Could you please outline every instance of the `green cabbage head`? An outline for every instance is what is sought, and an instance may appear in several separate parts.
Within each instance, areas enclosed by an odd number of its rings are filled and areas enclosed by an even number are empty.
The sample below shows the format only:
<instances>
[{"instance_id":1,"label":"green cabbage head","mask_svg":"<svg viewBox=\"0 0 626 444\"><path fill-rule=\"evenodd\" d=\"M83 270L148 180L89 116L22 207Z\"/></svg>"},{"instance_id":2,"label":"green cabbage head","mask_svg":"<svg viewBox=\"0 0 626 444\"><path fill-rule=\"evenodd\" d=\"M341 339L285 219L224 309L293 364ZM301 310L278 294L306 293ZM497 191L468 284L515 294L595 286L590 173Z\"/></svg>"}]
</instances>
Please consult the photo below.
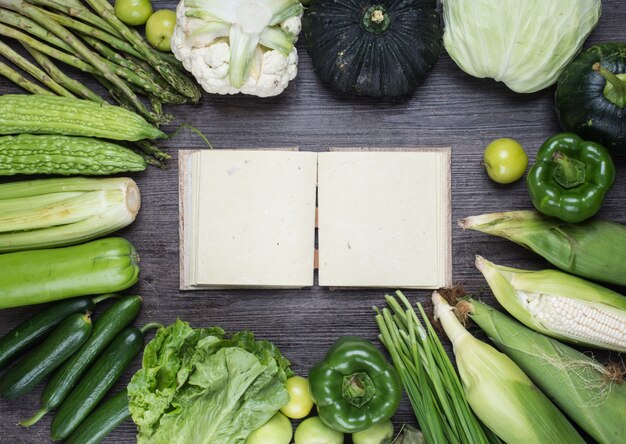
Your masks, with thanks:
<instances>
[{"instance_id":1,"label":"green cabbage head","mask_svg":"<svg viewBox=\"0 0 626 444\"><path fill-rule=\"evenodd\" d=\"M463 71L475 77L482 78L488 77L505 83L511 90L521 93L531 93L545 88L555 83L562 70L572 60L596 25L601 15L601 0L442 0L445 26L444 45L449 55Z\"/></svg>"}]
</instances>

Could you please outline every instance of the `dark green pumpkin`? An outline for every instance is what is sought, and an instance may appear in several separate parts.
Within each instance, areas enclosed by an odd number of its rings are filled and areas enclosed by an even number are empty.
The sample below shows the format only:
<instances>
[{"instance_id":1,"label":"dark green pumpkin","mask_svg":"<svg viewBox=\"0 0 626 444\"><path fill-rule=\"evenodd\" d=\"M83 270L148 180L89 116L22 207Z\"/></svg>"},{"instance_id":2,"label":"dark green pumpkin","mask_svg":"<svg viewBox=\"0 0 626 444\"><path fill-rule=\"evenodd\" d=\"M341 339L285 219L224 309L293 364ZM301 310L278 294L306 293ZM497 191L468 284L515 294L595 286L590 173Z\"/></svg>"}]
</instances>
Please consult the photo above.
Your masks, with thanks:
<instances>
[{"instance_id":1,"label":"dark green pumpkin","mask_svg":"<svg viewBox=\"0 0 626 444\"><path fill-rule=\"evenodd\" d=\"M626 43L612 42L593 46L582 52L565 68L558 80L556 94L556 108L561 126L567 131L573 132L588 140L596 141L613 150L626 150ZM596 63L610 73L617 76L617 82L621 82L624 89L621 93L600 73L593 68Z\"/></svg>"},{"instance_id":2,"label":"dark green pumpkin","mask_svg":"<svg viewBox=\"0 0 626 444\"><path fill-rule=\"evenodd\" d=\"M393 97L406 95L414 91L424 80L432 69L440 54L442 33L439 14L436 10L436 0L312 0L303 17L303 34L316 71L320 78L339 91L377 97Z\"/></svg>"}]
</instances>

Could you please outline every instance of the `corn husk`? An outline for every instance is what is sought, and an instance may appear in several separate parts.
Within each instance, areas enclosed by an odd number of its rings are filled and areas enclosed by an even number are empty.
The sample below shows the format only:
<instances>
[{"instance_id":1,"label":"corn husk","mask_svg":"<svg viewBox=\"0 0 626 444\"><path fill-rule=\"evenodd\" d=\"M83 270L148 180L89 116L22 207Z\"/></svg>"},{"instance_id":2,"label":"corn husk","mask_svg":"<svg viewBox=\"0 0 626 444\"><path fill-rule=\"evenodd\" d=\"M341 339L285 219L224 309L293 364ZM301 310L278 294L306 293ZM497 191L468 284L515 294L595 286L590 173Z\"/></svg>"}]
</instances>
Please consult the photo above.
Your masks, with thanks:
<instances>
[{"instance_id":1,"label":"corn husk","mask_svg":"<svg viewBox=\"0 0 626 444\"><path fill-rule=\"evenodd\" d=\"M620 442L623 438L626 409L626 385L623 381L623 367L614 369L606 367L591 357L572 348L556 340L536 332L489 306L473 299L469 299L456 305L462 311L467 311L472 320L487 334L493 343L516 363L545 394L549 396L560 409L600 444L610 444Z\"/></svg>"},{"instance_id":2,"label":"corn husk","mask_svg":"<svg viewBox=\"0 0 626 444\"><path fill-rule=\"evenodd\" d=\"M507 443L512 444L568 444L583 443L584 441L565 417L557 408L510 358L493 347L473 337L461 324L452 309L436 291L432 296L435 307L435 317L439 319L448 337L452 342L463 387L470 405L482 422Z\"/></svg>"},{"instance_id":3,"label":"corn husk","mask_svg":"<svg viewBox=\"0 0 626 444\"><path fill-rule=\"evenodd\" d=\"M536 331L558 339L582 345L624 352L626 348L626 298L618 293L580 278L555 270L528 271L496 265L477 255L476 265L486 279L499 303L512 315L522 323Z\"/></svg>"},{"instance_id":4,"label":"corn husk","mask_svg":"<svg viewBox=\"0 0 626 444\"><path fill-rule=\"evenodd\" d=\"M458 222L462 228L474 230L508 239L533 251L543 257L556 267L573 274L595 280L626 286L626 226L604 220L594 219L582 223L572 224L553 218L546 217L535 211L513 211L468 217Z\"/></svg>"}]
</instances>

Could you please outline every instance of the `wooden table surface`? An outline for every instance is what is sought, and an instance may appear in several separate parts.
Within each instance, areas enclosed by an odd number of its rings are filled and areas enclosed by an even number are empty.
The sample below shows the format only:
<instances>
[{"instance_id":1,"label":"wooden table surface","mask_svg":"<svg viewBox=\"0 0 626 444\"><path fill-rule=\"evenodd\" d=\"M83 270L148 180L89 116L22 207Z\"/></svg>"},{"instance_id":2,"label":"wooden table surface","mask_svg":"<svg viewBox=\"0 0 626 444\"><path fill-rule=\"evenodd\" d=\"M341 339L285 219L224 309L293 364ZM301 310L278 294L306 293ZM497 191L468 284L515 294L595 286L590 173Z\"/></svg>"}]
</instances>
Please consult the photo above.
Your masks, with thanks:
<instances>
[{"instance_id":1,"label":"wooden table surface","mask_svg":"<svg viewBox=\"0 0 626 444\"><path fill-rule=\"evenodd\" d=\"M204 96L198 105L170 108L178 119L165 129L172 130L182 123L190 124L208 136L215 147L267 147L298 146L304 150L324 150L331 146L400 147L427 146L452 146L453 280L489 302L494 301L484 280L473 264L475 254L480 254L497 263L524 268L547 268L547 263L516 245L475 232L464 232L454 223L462 217L489 212L532 208L524 181L501 187L488 179L481 162L484 146L497 137L511 137L519 140L526 149L532 164L537 149L543 141L560 130L554 110L554 87L532 94L520 95L491 80L472 78L461 71L444 52L424 85L410 98L391 100L339 96L321 84L313 71L309 57L300 43L299 75L279 97L266 99L240 96ZM142 192L142 207L136 222L120 233L134 244L141 257L140 282L130 291L144 296L145 304L137 325L155 321L167 324L179 317L194 326L220 326L229 331L248 329L275 343L292 362L296 373L306 375L309 368L321 358L337 337L347 334L362 336L378 344L372 306L381 305L386 289L362 291L333 291L318 287L300 290L210 291L182 292L178 291L178 200L176 159L178 148L205 147L204 143L192 132L184 131L170 141L161 144L174 158L165 172L154 168L134 176ZM19 400L0 400L0 443L44 443L49 441L50 414L27 431L16 424L36 411L43 384ZM584 46L609 41L626 41L626 7L623 0L604 0L602 19ZM626 169L624 155L616 156L617 180L599 215L626 224ZM0 334L4 334L36 311L36 307L0 310ZM133 424L127 423L106 438L108 443L130 443L135 441ZM395 416L395 423L415 423L415 418L406 399ZM430 297L428 291L409 291L408 295L415 301L427 302ZM138 357L116 388L121 388L140 365ZM0 93L20 91L1 77ZM175 2L156 2L157 8L174 7Z\"/></svg>"}]
</instances>

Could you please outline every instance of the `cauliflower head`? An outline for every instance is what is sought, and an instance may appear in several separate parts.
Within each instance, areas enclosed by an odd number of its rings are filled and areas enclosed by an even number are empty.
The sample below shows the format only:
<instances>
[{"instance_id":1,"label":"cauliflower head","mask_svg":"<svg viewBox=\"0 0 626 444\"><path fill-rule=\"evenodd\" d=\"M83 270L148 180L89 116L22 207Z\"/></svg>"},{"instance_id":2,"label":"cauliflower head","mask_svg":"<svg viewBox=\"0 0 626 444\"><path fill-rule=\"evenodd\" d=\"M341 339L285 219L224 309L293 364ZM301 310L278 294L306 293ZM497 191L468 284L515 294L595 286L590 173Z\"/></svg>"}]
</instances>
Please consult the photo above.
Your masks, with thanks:
<instances>
[{"instance_id":1,"label":"cauliflower head","mask_svg":"<svg viewBox=\"0 0 626 444\"><path fill-rule=\"evenodd\" d=\"M298 0L181 0L177 7L177 21L172 40L172 52L208 93L231 94L241 93L263 97L279 95L297 75L298 54L294 45L301 28L302 6Z\"/></svg>"}]
</instances>

